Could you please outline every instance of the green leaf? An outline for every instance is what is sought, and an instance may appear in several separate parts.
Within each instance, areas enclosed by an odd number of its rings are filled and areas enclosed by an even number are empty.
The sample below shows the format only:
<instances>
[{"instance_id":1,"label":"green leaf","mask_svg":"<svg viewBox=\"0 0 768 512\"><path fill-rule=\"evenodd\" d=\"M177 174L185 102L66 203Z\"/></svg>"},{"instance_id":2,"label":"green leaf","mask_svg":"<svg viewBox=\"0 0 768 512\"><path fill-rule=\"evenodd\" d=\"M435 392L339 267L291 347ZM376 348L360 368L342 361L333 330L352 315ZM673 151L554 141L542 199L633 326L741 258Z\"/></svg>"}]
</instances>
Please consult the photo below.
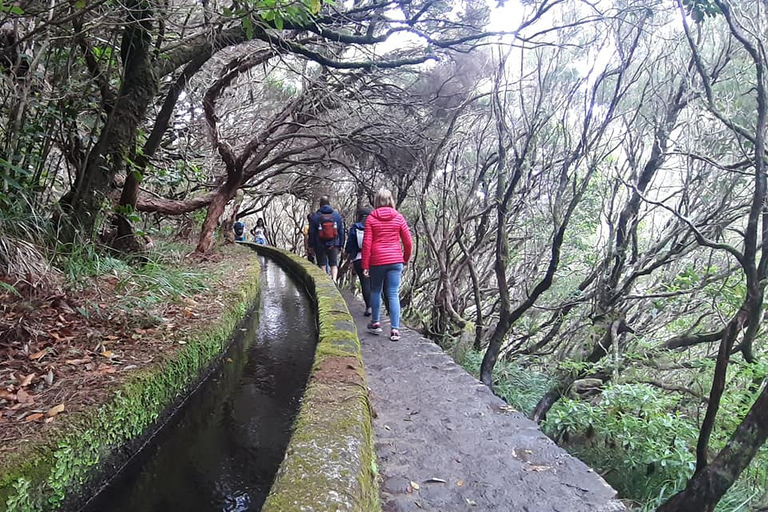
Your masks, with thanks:
<instances>
[{"instance_id":1,"label":"green leaf","mask_svg":"<svg viewBox=\"0 0 768 512\"><path fill-rule=\"evenodd\" d=\"M10 293L19 297L23 297L22 296L14 286L10 284L0 281L0 290L2 290Z\"/></svg>"},{"instance_id":2,"label":"green leaf","mask_svg":"<svg viewBox=\"0 0 768 512\"><path fill-rule=\"evenodd\" d=\"M245 31L248 39L252 39L254 34L254 31L253 22L249 16L247 16L242 19L242 24Z\"/></svg>"},{"instance_id":3,"label":"green leaf","mask_svg":"<svg viewBox=\"0 0 768 512\"><path fill-rule=\"evenodd\" d=\"M275 26L277 30L283 30L284 25L284 21L282 17L278 15L278 16L275 17L274 22Z\"/></svg>"}]
</instances>

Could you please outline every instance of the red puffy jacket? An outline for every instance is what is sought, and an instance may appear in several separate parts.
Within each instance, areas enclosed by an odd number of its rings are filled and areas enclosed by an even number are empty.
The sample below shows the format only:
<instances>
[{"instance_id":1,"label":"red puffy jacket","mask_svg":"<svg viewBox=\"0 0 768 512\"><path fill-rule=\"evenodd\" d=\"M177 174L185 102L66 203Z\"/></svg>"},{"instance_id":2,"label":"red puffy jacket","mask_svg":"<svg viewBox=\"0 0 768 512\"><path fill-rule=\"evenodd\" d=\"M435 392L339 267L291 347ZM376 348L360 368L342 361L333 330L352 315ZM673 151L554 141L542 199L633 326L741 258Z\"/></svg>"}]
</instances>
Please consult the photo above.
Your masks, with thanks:
<instances>
[{"instance_id":1,"label":"red puffy jacket","mask_svg":"<svg viewBox=\"0 0 768 512\"><path fill-rule=\"evenodd\" d=\"M399 263L408 263L412 250L412 241L410 232L405 218L392 207L378 207L367 218L365 222L365 231L362 250L362 269L368 269L372 266L385 265ZM403 245L401 249L401 239Z\"/></svg>"}]
</instances>

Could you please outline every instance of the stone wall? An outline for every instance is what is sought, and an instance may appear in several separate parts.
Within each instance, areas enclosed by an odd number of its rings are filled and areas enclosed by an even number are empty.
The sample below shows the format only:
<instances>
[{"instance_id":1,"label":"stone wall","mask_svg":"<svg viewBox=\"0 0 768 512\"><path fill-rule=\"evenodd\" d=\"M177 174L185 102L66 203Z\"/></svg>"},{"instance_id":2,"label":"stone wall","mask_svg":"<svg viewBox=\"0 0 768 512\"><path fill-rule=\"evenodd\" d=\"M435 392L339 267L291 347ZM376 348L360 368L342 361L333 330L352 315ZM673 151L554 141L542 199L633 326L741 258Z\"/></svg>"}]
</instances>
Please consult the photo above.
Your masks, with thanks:
<instances>
[{"instance_id":1,"label":"stone wall","mask_svg":"<svg viewBox=\"0 0 768 512\"><path fill-rule=\"evenodd\" d=\"M357 331L344 301L336 287L321 269L294 254L262 245L244 244L273 259L305 286L311 297L316 300L319 337L314 364L286 454L264 508L263 512L316 511L344 512L348 511L373 512L381 509L378 486L376 461L373 442L371 410Z\"/></svg>"}]
</instances>

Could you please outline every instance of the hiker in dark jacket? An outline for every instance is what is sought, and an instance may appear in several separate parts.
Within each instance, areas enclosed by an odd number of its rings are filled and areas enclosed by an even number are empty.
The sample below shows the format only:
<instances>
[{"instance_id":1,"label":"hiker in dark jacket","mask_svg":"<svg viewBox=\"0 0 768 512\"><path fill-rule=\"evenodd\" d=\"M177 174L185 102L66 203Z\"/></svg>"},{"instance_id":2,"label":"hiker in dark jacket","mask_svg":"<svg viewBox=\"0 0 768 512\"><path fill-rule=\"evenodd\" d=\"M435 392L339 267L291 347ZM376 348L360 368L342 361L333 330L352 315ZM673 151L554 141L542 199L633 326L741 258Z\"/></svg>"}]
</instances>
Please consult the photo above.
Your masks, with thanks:
<instances>
[{"instance_id":1,"label":"hiker in dark jacket","mask_svg":"<svg viewBox=\"0 0 768 512\"><path fill-rule=\"evenodd\" d=\"M371 210L367 208L359 208L356 212L356 222L352 226L349 231L345 248L345 252L348 258L352 260L355 272L359 279L361 284L363 297L365 304L365 309L364 316L371 316L370 295L370 278L364 275L362 264L362 244L364 237L365 221Z\"/></svg>"},{"instance_id":2,"label":"hiker in dark jacket","mask_svg":"<svg viewBox=\"0 0 768 512\"><path fill-rule=\"evenodd\" d=\"M338 273L339 253L344 244L345 238L344 225L341 216L330 205L330 199L324 195L320 200L320 208L311 216L309 228L310 244L315 250L316 264L322 268L326 268L326 262L330 269L331 279L336 282Z\"/></svg>"}]
</instances>

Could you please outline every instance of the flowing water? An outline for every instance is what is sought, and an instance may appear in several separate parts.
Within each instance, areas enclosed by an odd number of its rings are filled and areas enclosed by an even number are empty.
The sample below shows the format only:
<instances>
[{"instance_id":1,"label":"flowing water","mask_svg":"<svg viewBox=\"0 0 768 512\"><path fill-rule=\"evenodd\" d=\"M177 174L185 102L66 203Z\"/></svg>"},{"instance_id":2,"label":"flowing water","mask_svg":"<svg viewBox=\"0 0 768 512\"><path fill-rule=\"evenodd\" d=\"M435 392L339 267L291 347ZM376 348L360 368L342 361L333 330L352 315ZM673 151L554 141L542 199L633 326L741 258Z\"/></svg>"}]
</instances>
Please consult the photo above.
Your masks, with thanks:
<instances>
[{"instance_id":1,"label":"flowing water","mask_svg":"<svg viewBox=\"0 0 768 512\"><path fill-rule=\"evenodd\" d=\"M82 511L88 512L259 511L268 493L290 437L290 428L298 407L312 362L317 335L313 310L309 299L275 263L262 259L261 302L241 327L241 331L218 367L149 443Z\"/></svg>"}]
</instances>

